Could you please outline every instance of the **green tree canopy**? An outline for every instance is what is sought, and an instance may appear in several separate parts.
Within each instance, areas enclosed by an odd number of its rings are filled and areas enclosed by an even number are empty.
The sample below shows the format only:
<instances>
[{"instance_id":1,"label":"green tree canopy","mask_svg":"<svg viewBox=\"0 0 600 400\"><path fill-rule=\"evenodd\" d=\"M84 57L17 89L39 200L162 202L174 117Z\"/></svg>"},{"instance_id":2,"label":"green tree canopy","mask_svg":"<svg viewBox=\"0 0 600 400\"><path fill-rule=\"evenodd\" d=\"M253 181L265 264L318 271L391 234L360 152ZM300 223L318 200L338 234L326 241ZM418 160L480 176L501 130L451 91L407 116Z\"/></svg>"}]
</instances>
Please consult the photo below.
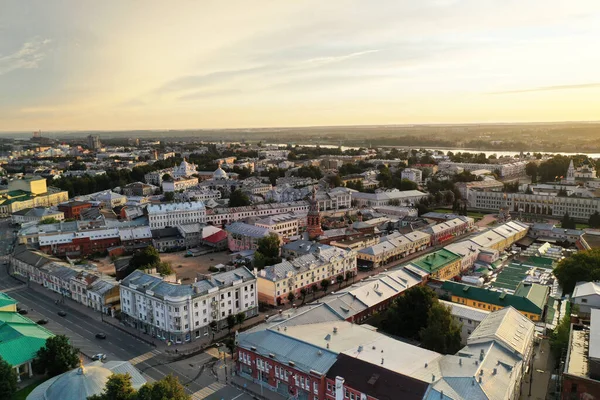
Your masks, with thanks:
<instances>
[{"instance_id":1,"label":"green tree canopy","mask_svg":"<svg viewBox=\"0 0 600 400\"><path fill-rule=\"evenodd\" d=\"M0 399L11 399L13 396L17 389L17 377L16 372L11 365L7 362L0 356Z\"/></svg>"},{"instance_id":2,"label":"green tree canopy","mask_svg":"<svg viewBox=\"0 0 600 400\"><path fill-rule=\"evenodd\" d=\"M54 224L60 222L59 220L54 217L48 217L50 218L45 218L41 220L39 224L43 225L50 224Z\"/></svg>"},{"instance_id":3,"label":"green tree canopy","mask_svg":"<svg viewBox=\"0 0 600 400\"><path fill-rule=\"evenodd\" d=\"M585 251L580 251L560 261L554 270L554 274L562 287L565 294L569 294L573 292L576 283L581 281L586 282L600 280L600 249L593 249Z\"/></svg>"},{"instance_id":4,"label":"green tree canopy","mask_svg":"<svg viewBox=\"0 0 600 400\"><path fill-rule=\"evenodd\" d=\"M185 389L181 384L177 378L170 374L162 379L152 383L148 383L143 386L137 391L132 387L130 374L114 374L109 377L104 390L101 394L89 397L88 400L189 400L191 397L186 394Z\"/></svg>"},{"instance_id":5,"label":"green tree canopy","mask_svg":"<svg viewBox=\"0 0 600 400\"><path fill-rule=\"evenodd\" d=\"M34 362L34 369L40 373L46 373L52 377L68 371L76 367L80 364L79 355L79 350L71 345L68 338L64 335L59 335L48 338L44 347L40 348L37 353Z\"/></svg>"},{"instance_id":6,"label":"green tree canopy","mask_svg":"<svg viewBox=\"0 0 600 400\"><path fill-rule=\"evenodd\" d=\"M269 234L269 235L259 239L257 243L258 245L254 255L254 265L257 269L261 269L269 265L273 265L282 261L279 255L280 247L280 243L279 236L273 233Z\"/></svg>"},{"instance_id":7,"label":"green tree canopy","mask_svg":"<svg viewBox=\"0 0 600 400\"><path fill-rule=\"evenodd\" d=\"M131 380L131 375L127 373L128 374L114 374L109 377L105 385L104 391L100 394L88 397L88 400L136 400L136 390L133 388Z\"/></svg>"},{"instance_id":8,"label":"green tree canopy","mask_svg":"<svg viewBox=\"0 0 600 400\"><path fill-rule=\"evenodd\" d=\"M461 347L461 327L454 320L450 312L450 308L436 301L429 310L427 320L427 325L420 330L420 334L421 344L424 348L444 354L455 354Z\"/></svg>"},{"instance_id":9,"label":"green tree canopy","mask_svg":"<svg viewBox=\"0 0 600 400\"><path fill-rule=\"evenodd\" d=\"M429 310L436 301L437 303L437 297L431 289L425 286L415 286L405 291L403 295L397 298L385 312L381 324L381 328L387 333L411 339L418 339L421 329L427 326L428 316Z\"/></svg>"},{"instance_id":10,"label":"green tree canopy","mask_svg":"<svg viewBox=\"0 0 600 400\"><path fill-rule=\"evenodd\" d=\"M576 224L575 220L571 217L566 212L561 220L561 227L565 229L576 229Z\"/></svg>"},{"instance_id":11,"label":"green tree canopy","mask_svg":"<svg viewBox=\"0 0 600 400\"><path fill-rule=\"evenodd\" d=\"M232 207L241 207L250 205L251 203L249 198L245 193L238 189L236 189L230 194L229 201L229 206Z\"/></svg>"},{"instance_id":12,"label":"green tree canopy","mask_svg":"<svg viewBox=\"0 0 600 400\"><path fill-rule=\"evenodd\" d=\"M588 223L589 224L591 228L599 228L600 226L600 213L597 211L590 216Z\"/></svg>"},{"instance_id":13,"label":"green tree canopy","mask_svg":"<svg viewBox=\"0 0 600 400\"><path fill-rule=\"evenodd\" d=\"M165 192L163 195L164 200L167 202L172 202L174 200L175 194L174 192Z\"/></svg>"},{"instance_id":14,"label":"green tree canopy","mask_svg":"<svg viewBox=\"0 0 600 400\"><path fill-rule=\"evenodd\" d=\"M136 269L152 267L156 265L160 262L160 256L157 250L152 246L148 246L134 254L129 263L130 266L136 268Z\"/></svg>"},{"instance_id":15,"label":"green tree canopy","mask_svg":"<svg viewBox=\"0 0 600 400\"><path fill-rule=\"evenodd\" d=\"M570 331L570 327L571 323L570 313L566 313L555 330L551 333L550 338L550 344L551 350L554 356L558 359L565 354L569 344Z\"/></svg>"}]
</instances>

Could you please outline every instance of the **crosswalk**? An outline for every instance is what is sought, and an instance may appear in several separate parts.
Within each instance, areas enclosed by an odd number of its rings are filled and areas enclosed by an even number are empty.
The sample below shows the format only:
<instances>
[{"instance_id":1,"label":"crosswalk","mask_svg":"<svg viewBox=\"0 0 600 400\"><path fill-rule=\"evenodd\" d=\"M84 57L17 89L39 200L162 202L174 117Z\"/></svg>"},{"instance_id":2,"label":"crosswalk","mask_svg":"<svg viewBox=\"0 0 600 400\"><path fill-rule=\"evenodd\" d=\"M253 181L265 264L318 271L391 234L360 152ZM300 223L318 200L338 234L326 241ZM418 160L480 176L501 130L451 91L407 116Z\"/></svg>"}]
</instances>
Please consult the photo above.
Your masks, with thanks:
<instances>
[{"instance_id":1,"label":"crosswalk","mask_svg":"<svg viewBox=\"0 0 600 400\"><path fill-rule=\"evenodd\" d=\"M225 387L225 385L219 382L213 382L208 386L196 392L191 395L192 400L202 400L221 389Z\"/></svg>"},{"instance_id":2,"label":"crosswalk","mask_svg":"<svg viewBox=\"0 0 600 400\"><path fill-rule=\"evenodd\" d=\"M143 362L148 360L162 353L160 351L155 349L131 359L129 361L132 365L136 365Z\"/></svg>"}]
</instances>

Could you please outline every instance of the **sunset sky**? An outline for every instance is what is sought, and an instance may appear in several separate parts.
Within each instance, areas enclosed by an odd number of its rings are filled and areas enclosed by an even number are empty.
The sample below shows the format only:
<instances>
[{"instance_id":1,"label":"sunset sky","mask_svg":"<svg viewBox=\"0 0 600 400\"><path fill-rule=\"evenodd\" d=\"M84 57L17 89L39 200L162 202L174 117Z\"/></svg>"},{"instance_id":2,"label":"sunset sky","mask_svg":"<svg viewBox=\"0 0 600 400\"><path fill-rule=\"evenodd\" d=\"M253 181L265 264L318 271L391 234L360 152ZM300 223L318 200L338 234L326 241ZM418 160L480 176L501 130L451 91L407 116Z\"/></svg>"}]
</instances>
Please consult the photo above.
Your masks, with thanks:
<instances>
[{"instance_id":1,"label":"sunset sky","mask_svg":"<svg viewBox=\"0 0 600 400\"><path fill-rule=\"evenodd\" d=\"M65 130L176 129L323 125L600 120L600 0L397 0L365 1L259 0L229 1L183 0L174 1L128 0L76 1L43 0L0 0L0 131Z\"/></svg>"}]
</instances>

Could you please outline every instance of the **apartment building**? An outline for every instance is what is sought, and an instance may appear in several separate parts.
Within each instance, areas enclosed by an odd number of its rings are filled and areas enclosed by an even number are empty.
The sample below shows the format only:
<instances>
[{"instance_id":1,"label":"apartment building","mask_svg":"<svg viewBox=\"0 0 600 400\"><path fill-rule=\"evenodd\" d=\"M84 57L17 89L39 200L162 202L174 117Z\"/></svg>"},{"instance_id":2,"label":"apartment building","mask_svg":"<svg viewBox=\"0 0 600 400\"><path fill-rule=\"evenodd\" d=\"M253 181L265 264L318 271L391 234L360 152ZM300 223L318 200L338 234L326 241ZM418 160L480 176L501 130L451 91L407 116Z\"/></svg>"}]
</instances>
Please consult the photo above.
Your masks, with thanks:
<instances>
[{"instance_id":1,"label":"apartment building","mask_svg":"<svg viewBox=\"0 0 600 400\"><path fill-rule=\"evenodd\" d=\"M300 224L298 216L290 214L281 214L267 217L259 220L255 222L256 226L265 228L278 234L282 238L288 238L299 234L299 226Z\"/></svg>"},{"instance_id":2,"label":"apartment building","mask_svg":"<svg viewBox=\"0 0 600 400\"><path fill-rule=\"evenodd\" d=\"M179 177L181 178L176 178L172 180L162 182L162 186L163 192L173 192L187 189L198 185L199 181L197 177Z\"/></svg>"},{"instance_id":3,"label":"apartment building","mask_svg":"<svg viewBox=\"0 0 600 400\"><path fill-rule=\"evenodd\" d=\"M266 267L257 274L259 300L272 305L279 305L289 302L288 297L291 292L295 298L302 298L302 289L309 290L313 284L319 285L322 280L329 280L333 284L338 276L353 276L357 273L356 252L328 246L327 248L316 247L313 252L298 257L290 261L285 260L280 263Z\"/></svg>"},{"instance_id":4,"label":"apartment building","mask_svg":"<svg viewBox=\"0 0 600 400\"><path fill-rule=\"evenodd\" d=\"M165 281L159 277L147 274L138 270L123 279L120 286L121 308L125 323L147 334L172 343L183 343L206 337L211 333L210 323L216 321L220 330L227 326L227 316L244 313L246 318L257 315L258 309L256 277L247 269L244 267L208 276L204 279L190 284L179 284Z\"/></svg>"},{"instance_id":5,"label":"apartment building","mask_svg":"<svg viewBox=\"0 0 600 400\"><path fill-rule=\"evenodd\" d=\"M258 241L272 233L268 228L248 224L240 222L235 222L225 227L228 237L228 246L229 250L235 252L247 250L255 250L258 246Z\"/></svg>"},{"instance_id":6,"label":"apartment building","mask_svg":"<svg viewBox=\"0 0 600 400\"><path fill-rule=\"evenodd\" d=\"M148 206L147 209L150 229L155 229L169 227L174 227L181 224L196 223L206 223L206 210L203 202L199 201L194 202L186 202L163 204L153 204Z\"/></svg>"},{"instance_id":7,"label":"apartment building","mask_svg":"<svg viewBox=\"0 0 600 400\"><path fill-rule=\"evenodd\" d=\"M306 201L295 201L297 202L260 204L242 207L226 207L214 208L206 211L206 222L215 225L225 224L237 221L251 217L265 217L271 215L281 214L293 212L296 213L307 213L309 208L309 203Z\"/></svg>"},{"instance_id":8,"label":"apartment building","mask_svg":"<svg viewBox=\"0 0 600 400\"><path fill-rule=\"evenodd\" d=\"M407 179L413 182L417 183L421 183L422 181L422 171L418 169L412 168L405 168L401 173L401 178L403 179Z\"/></svg>"}]
</instances>

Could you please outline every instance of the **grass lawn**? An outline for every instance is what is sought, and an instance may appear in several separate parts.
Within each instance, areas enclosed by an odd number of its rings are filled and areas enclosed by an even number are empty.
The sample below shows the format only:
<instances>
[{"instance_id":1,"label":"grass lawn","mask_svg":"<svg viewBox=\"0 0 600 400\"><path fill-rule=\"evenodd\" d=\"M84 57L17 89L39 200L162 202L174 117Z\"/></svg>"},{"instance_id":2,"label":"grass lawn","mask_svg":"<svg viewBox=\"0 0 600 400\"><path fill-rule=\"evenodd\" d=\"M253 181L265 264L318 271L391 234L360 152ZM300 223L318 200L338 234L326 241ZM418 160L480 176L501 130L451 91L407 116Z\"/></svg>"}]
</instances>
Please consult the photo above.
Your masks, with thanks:
<instances>
[{"instance_id":1,"label":"grass lawn","mask_svg":"<svg viewBox=\"0 0 600 400\"><path fill-rule=\"evenodd\" d=\"M30 393L39 385L44 382L44 380L40 380L32 383L31 384L16 392L12 399L13 400L25 400Z\"/></svg>"},{"instance_id":2,"label":"grass lawn","mask_svg":"<svg viewBox=\"0 0 600 400\"><path fill-rule=\"evenodd\" d=\"M576 225L576 229L586 229L591 227L587 224L581 223L577 223Z\"/></svg>"}]
</instances>

